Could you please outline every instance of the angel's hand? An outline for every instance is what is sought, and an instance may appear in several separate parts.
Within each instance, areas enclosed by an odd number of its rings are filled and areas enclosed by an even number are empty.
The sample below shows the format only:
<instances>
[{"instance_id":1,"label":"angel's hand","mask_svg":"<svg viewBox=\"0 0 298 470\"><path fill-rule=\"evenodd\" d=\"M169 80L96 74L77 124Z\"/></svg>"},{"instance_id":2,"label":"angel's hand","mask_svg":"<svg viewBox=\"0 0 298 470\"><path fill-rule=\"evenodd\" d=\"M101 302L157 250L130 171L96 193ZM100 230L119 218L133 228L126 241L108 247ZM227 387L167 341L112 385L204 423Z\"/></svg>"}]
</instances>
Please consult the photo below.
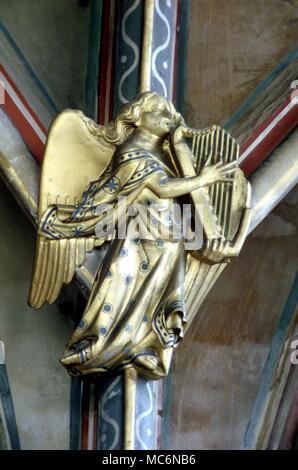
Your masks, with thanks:
<instances>
[{"instance_id":1,"label":"angel's hand","mask_svg":"<svg viewBox=\"0 0 298 470\"><path fill-rule=\"evenodd\" d=\"M201 182L201 186L207 186L214 183L219 182L233 182L233 174L237 168L237 162L233 161L225 164L221 162L216 163L215 165L206 166L200 171L199 177Z\"/></svg>"}]
</instances>

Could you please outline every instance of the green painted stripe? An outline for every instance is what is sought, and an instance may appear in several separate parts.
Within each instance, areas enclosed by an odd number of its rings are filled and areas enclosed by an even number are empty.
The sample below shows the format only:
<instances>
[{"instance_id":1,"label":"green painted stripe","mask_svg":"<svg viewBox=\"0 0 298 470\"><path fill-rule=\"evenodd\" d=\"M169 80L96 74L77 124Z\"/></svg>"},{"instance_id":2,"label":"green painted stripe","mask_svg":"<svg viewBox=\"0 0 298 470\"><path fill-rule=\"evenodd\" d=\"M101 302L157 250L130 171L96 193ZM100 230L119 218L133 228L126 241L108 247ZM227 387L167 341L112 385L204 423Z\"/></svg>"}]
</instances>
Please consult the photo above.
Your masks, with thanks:
<instances>
[{"instance_id":1,"label":"green painted stripe","mask_svg":"<svg viewBox=\"0 0 298 470\"><path fill-rule=\"evenodd\" d=\"M89 118L96 119L97 105L96 101L97 99L98 81L99 65L100 43L101 28L102 8L102 0L92 0L91 4L89 34L89 43L87 65L87 70L85 84L85 112Z\"/></svg>"},{"instance_id":2,"label":"green painted stripe","mask_svg":"<svg viewBox=\"0 0 298 470\"><path fill-rule=\"evenodd\" d=\"M289 325L293 314L296 308L298 300L298 272L297 272L293 285L280 318L280 320L273 338L270 349L262 375L259 390L251 417L247 427L244 439L244 447L249 449L254 448L257 435L257 431L262 415L268 394L270 390L272 377L285 341Z\"/></svg>"},{"instance_id":3,"label":"green painted stripe","mask_svg":"<svg viewBox=\"0 0 298 470\"><path fill-rule=\"evenodd\" d=\"M164 378L163 387L163 413L161 441L161 450L171 449L171 410L172 400L173 380L174 370L173 359L168 375Z\"/></svg>"},{"instance_id":4,"label":"green painted stripe","mask_svg":"<svg viewBox=\"0 0 298 470\"><path fill-rule=\"evenodd\" d=\"M11 448L13 450L20 450L20 443L17 426L13 402L10 389L8 376L5 364L0 364L0 396L5 417Z\"/></svg>"},{"instance_id":5,"label":"green painted stripe","mask_svg":"<svg viewBox=\"0 0 298 470\"><path fill-rule=\"evenodd\" d=\"M95 389L95 399L98 405L97 433L96 446L96 450L123 450L124 417L124 383L123 374L119 373L118 375L108 375L96 382Z\"/></svg>"},{"instance_id":6,"label":"green painted stripe","mask_svg":"<svg viewBox=\"0 0 298 470\"><path fill-rule=\"evenodd\" d=\"M176 108L183 116L185 109L186 76L187 64L188 37L188 30L190 10L190 0L181 0L180 24L179 25L178 48L178 56L176 66Z\"/></svg>"},{"instance_id":7,"label":"green painted stripe","mask_svg":"<svg viewBox=\"0 0 298 470\"><path fill-rule=\"evenodd\" d=\"M82 381L78 378L71 378L70 407L70 450L80 450L81 446L81 419L82 397Z\"/></svg>"}]
</instances>

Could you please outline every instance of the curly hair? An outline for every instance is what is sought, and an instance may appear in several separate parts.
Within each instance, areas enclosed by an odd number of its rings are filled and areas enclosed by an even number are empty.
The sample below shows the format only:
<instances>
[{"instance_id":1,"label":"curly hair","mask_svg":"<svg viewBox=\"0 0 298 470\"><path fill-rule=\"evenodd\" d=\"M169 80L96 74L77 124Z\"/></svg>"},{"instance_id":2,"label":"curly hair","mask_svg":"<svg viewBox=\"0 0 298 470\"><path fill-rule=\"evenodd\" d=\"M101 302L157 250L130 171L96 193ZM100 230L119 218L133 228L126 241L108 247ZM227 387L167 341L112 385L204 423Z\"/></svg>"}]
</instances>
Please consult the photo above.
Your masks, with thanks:
<instances>
[{"instance_id":1,"label":"curly hair","mask_svg":"<svg viewBox=\"0 0 298 470\"><path fill-rule=\"evenodd\" d=\"M183 122L183 118L176 110L172 103L159 95L157 93L148 91L139 95L131 102L125 105L116 119L104 126L98 125L94 121L87 119L86 122L89 130L95 137L102 138L111 145L119 145L124 142L137 126L137 123L140 118L142 111L149 111L154 110L154 102L158 99L164 100L172 116L175 126Z\"/></svg>"}]
</instances>

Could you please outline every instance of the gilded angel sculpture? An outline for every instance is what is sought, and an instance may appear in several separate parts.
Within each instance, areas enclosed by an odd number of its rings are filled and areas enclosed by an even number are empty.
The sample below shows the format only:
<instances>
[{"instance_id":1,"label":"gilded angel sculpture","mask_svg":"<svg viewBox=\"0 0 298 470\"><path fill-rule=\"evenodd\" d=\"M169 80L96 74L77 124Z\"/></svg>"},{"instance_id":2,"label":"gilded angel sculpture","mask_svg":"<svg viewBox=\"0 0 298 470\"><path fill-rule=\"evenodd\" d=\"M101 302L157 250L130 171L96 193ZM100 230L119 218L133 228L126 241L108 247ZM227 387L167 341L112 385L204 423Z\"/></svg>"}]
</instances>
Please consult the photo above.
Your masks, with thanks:
<instances>
[{"instance_id":1,"label":"gilded angel sculpture","mask_svg":"<svg viewBox=\"0 0 298 470\"><path fill-rule=\"evenodd\" d=\"M87 253L106 243L109 247L96 275L85 311L70 340L61 361L71 375L96 375L133 366L142 376L152 379L162 378L168 372L173 352L201 303L224 267L232 256L237 256L246 236L250 215L249 202L250 196L249 185L237 165L238 145L228 133L216 126L201 131L189 128L170 102L153 92L145 92L127 105L113 122L105 126L99 126L78 111L66 110L56 118L49 133L41 175L38 236L33 277L29 302L32 307L39 308L47 301L51 303L55 301L63 284L71 281L78 266L82 265ZM175 220L175 207L189 196L194 221L198 215L203 227L202 247L188 249L183 238L173 236L182 219ZM144 229L136 236L136 220ZM131 206L142 208L133 212L126 209ZM123 221L125 226L124 236L120 236ZM120 208L124 199L126 210ZM113 230L105 230L112 223Z\"/></svg>"}]
</instances>

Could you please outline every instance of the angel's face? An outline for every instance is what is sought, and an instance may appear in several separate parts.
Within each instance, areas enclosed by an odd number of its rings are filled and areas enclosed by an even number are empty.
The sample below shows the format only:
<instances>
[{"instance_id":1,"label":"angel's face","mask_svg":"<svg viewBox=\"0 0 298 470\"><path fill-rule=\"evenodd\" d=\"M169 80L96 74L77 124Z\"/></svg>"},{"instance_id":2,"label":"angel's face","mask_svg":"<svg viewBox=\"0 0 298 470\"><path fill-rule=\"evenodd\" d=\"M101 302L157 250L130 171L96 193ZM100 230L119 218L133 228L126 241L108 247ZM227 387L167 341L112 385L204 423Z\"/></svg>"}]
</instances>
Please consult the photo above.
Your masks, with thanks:
<instances>
[{"instance_id":1,"label":"angel's face","mask_svg":"<svg viewBox=\"0 0 298 470\"><path fill-rule=\"evenodd\" d=\"M174 122L172 114L167 101L161 97L158 98L154 97L150 101L146 107L142 112L139 121L139 126L147 130L156 136L161 137L166 137L174 126Z\"/></svg>"}]
</instances>

